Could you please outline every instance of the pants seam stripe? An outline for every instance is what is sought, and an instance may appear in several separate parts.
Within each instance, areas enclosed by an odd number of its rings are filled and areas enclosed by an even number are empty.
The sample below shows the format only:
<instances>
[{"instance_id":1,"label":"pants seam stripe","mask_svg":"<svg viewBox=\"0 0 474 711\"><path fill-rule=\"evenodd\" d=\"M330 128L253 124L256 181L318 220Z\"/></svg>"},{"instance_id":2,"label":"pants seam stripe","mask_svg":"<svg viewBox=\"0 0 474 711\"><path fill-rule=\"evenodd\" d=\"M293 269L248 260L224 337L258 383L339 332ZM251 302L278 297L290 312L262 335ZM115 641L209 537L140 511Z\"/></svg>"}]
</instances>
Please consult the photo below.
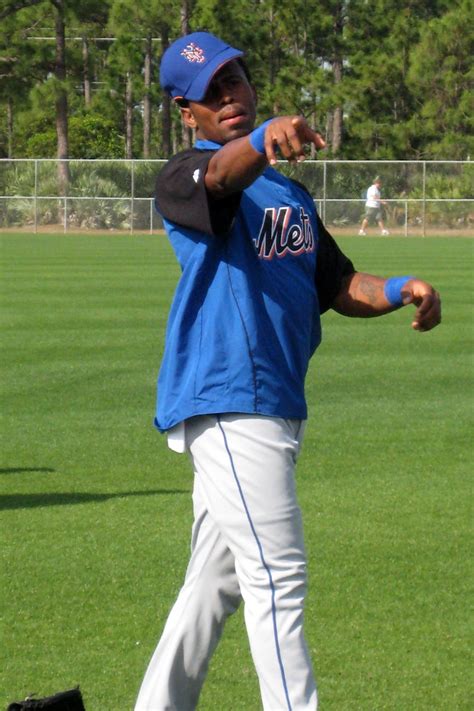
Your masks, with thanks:
<instances>
[{"instance_id":1,"label":"pants seam stripe","mask_svg":"<svg viewBox=\"0 0 474 711\"><path fill-rule=\"evenodd\" d=\"M272 612L272 617L275 645L283 686L288 707L288 711L292 710L284 667L281 652L278 636L276 617L275 588L270 568L265 559L262 545L255 528L237 473L228 443L227 438L222 425L220 416L217 416L217 421L223 437L225 447L229 460L232 472L250 527L258 548L261 561L268 575L271 592Z\"/></svg>"}]
</instances>

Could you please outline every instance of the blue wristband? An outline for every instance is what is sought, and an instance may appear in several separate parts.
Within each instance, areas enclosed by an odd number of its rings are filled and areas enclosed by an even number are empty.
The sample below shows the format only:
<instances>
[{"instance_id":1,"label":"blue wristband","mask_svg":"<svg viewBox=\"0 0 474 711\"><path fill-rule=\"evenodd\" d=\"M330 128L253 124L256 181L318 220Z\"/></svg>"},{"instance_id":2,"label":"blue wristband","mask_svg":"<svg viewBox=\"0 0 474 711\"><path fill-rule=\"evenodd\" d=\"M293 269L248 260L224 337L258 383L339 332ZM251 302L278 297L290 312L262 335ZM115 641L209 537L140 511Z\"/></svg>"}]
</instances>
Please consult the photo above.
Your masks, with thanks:
<instances>
[{"instance_id":1,"label":"blue wristband","mask_svg":"<svg viewBox=\"0 0 474 711\"><path fill-rule=\"evenodd\" d=\"M403 305L402 290L405 285L409 280L415 278L411 276L404 276L400 277L393 277L386 280L384 287L384 295L391 305L398 306Z\"/></svg>"},{"instance_id":2,"label":"blue wristband","mask_svg":"<svg viewBox=\"0 0 474 711\"><path fill-rule=\"evenodd\" d=\"M265 155L265 146L264 142L265 132L267 125L273 121L273 119L269 119L251 132L248 137L251 145L258 152Z\"/></svg>"}]
</instances>

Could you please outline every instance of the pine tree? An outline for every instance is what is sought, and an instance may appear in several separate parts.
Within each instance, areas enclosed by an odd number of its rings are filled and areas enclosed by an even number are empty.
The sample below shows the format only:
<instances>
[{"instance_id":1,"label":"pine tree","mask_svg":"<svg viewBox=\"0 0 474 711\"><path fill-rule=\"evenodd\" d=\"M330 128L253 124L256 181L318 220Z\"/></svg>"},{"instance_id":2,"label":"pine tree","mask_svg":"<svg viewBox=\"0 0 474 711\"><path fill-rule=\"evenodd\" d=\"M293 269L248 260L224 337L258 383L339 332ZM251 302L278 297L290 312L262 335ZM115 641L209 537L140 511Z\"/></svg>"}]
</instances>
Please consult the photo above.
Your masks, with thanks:
<instances>
[{"instance_id":1,"label":"pine tree","mask_svg":"<svg viewBox=\"0 0 474 711\"><path fill-rule=\"evenodd\" d=\"M448 160L465 159L474 154L474 95L472 91L474 80L474 67L472 61L474 53L474 34L472 30L472 19L474 15L474 3L470 0L462 0L442 16L432 20L421 29L420 41L411 53L408 84L416 101L417 109L410 122L413 132L422 148L422 157Z\"/></svg>"}]
</instances>

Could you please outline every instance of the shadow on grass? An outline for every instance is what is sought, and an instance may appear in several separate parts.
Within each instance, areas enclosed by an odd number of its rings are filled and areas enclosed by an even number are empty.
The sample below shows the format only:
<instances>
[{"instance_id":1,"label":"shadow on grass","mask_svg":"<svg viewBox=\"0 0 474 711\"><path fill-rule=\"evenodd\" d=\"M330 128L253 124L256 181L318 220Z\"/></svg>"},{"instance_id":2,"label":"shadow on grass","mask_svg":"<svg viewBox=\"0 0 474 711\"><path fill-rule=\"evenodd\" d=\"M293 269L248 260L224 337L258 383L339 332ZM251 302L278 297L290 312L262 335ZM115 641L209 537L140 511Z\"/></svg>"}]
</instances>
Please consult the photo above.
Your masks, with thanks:
<instances>
[{"instance_id":1,"label":"shadow on grass","mask_svg":"<svg viewBox=\"0 0 474 711\"><path fill-rule=\"evenodd\" d=\"M112 499L139 496L174 495L189 495L190 491L183 489L160 489L156 490L120 492L112 493L58 493L16 494L0 495L0 510L26 509L31 508L54 506L71 505L95 502L104 502Z\"/></svg>"},{"instance_id":2,"label":"shadow on grass","mask_svg":"<svg viewBox=\"0 0 474 711\"><path fill-rule=\"evenodd\" d=\"M51 473L56 471L55 469L47 467L13 467L9 468L0 468L0 474L23 473L39 472L42 473Z\"/></svg>"}]
</instances>

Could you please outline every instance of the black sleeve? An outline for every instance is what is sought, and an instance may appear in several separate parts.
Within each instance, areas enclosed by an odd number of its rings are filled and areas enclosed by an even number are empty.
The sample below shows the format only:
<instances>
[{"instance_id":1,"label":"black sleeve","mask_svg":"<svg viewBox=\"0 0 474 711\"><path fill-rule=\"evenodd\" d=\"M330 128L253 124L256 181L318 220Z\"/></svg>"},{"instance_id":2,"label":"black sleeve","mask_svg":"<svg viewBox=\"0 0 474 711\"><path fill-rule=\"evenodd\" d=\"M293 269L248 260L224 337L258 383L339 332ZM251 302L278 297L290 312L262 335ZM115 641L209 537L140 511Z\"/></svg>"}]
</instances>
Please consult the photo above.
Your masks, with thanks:
<instances>
[{"instance_id":1,"label":"black sleeve","mask_svg":"<svg viewBox=\"0 0 474 711\"><path fill-rule=\"evenodd\" d=\"M167 163L158 176L156 184L155 202L157 210L165 219L188 228L195 229L215 236L227 233L231 227L240 203L241 193L236 193L221 200L213 200L206 190L204 178L208 168L208 164L215 152L192 149L177 154Z\"/></svg>"},{"instance_id":2,"label":"black sleeve","mask_svg":"<svg viewBox=\"0 0 474 711\"><path fill-rule=\"evenodd\" d=\"M355 272L355 269L350 259L344 255L329 232L326 229L318 215L317 217L319 238L316 272L315 276L321 314L330 309L341 287L341 284L344 277Z\"/></svg>"}]
</instances>

